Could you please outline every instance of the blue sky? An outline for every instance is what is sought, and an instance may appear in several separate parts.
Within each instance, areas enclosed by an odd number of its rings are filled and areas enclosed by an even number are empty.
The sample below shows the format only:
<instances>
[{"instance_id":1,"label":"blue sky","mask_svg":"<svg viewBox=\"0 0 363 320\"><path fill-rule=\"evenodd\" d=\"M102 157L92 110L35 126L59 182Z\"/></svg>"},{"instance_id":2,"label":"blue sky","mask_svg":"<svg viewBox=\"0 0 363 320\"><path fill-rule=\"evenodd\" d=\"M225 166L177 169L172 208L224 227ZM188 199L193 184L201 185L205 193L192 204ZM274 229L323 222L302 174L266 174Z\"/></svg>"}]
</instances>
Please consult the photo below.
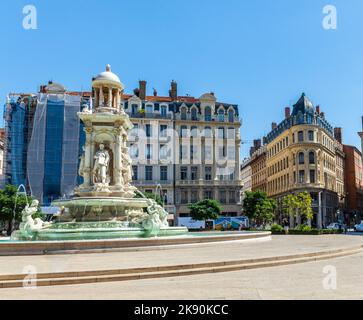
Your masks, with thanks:
<instances>
[{"instance_id":1,"label":"blue sky","mask_svg":"<svg viewBox=\"0 0 363 320\"><path fill-rule=\"evenodd\" d=\"M160 95L167 95L171 79L177 80L179 93L197 96L213 90L220 101L238 104L243 123L241 131L243 140L249 141L268 133L273 121L278 122L283 119L285 106L292 105L304 91L315 104L319 104L332 125L343 127L344 143L360 146L357 131L361 131L361 118L363 109L363 0L228 0L222 1L200 0L113 0L64 0L60 1L36 0L3 0L0 5L0 104L4 103L7 92L34 92L50 79L63 84L70 90L89 90L91 78L104 68L106 63L110 63L113 71L119 75L129 93L137 86L140 79L147 79L149 95L155 87ZM22 26L22 8L29 3L35 5L38 12L38 30L25 30ZM323 7L329 4L337 6L338 30L326 30L322 27ZM243 156L247 155L250 144L246 143L242 148Z\"/></svg>"}]
</instances>

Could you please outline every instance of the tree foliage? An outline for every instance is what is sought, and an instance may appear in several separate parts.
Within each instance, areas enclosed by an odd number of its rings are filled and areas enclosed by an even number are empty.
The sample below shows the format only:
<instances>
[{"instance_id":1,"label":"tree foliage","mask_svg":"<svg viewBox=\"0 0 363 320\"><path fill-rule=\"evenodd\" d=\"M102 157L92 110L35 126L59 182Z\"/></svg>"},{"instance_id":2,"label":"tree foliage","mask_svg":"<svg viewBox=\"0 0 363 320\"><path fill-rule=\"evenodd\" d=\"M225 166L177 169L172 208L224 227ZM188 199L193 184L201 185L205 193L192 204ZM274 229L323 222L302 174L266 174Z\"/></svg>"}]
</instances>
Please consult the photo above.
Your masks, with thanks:
<instances>
[{"instance_id":1,"label":"tree foliage","mask_svg":"<svg viewBox=\"0 0 363 320\"><path fill-rule=\"evenodd\" d=\"M289 194L283 198L283 206L284 212L291 216L296 217L299 215L307 218L308 219L313 219L312 199L310 194L306 191L295 194Z\"/></svg>"},{"instance_id":2,"label":"tree foliage","mask_svg":"<svg viewBox=\"0 0 363 320\"><path fill-rule=\"evenodd\" d=\"M17 195L17 187L12 185L7 185L4 189L0 190L0 221L8 224L8 229L7 231L9 235L13 227L14 211L15 209L15 222L20 222L22 217L21 211L26 207L27 202L30 204L33 199L31 197L23 195ZM40 216L40 211L39 209L35 216Z\"/></svg>"},{"instance_id":3,"label":"tree foliage","mask_svg":"<svg viewBox=\"0 0 363 320\"><path fill-rule=\"evenodd\" d=\"M250 219L262 224L270 223L274 220L275 212L277 205L275 200L268 198L266 193L261 191L246 191L245 196L243 203L244 212Z\"/></svg>"},{"instance_id":4,"label":"tree foliage","mask_svg":"<svg viewBox=\"0 0 363 320\"><path fill-rule=\"evenodd\" d=\"M202 221L210 219L213 220L217 219L220 215L223 209L222 208L218 201L214 200L206 199L194 204L189 204L188 207L190 210L190 215L194 221L195 220Z\"/></svg>"}]
</instances>

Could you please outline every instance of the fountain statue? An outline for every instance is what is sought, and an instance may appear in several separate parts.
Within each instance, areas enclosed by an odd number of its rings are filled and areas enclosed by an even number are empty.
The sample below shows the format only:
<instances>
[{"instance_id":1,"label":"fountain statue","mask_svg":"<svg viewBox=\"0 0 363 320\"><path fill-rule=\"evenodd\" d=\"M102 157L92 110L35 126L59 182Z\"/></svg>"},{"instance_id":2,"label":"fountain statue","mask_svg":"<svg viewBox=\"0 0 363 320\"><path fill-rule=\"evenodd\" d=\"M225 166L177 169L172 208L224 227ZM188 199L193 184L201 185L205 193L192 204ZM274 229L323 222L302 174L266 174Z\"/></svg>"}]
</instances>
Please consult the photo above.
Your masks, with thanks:
<instances>
[{"instance_id":1,"label":"fountain statue","mask_svg":"<svg viewBox=\"0 0 363 320\"><path fill-rule=\"evenodd\" d=\"M83 179L83 183L74 189L74 198L66 200L62 199L54 201L51 205L64 208L52 223L45 223L38 219L33 220L31 216L36 203L26 207L23 211L23 222L18 230L12 234L12 239L27 240L55 240L106 239L130 237L142 237L178 235L187 233L187 229L183 227L169 227L167 219L168 214L163 207L157 204L155 200L144 198L135 198L136 193L141 193L132 184L132 161L129 155L127 146L128 132L133 126L121 103L124 87L117 75L111 72L111 67L107 65L106 70L93 79L92 85L93 99L93 110L85 107L77 114L83 123L86 139L80 161L78 173Z\"/></svg>"}]
</instances>

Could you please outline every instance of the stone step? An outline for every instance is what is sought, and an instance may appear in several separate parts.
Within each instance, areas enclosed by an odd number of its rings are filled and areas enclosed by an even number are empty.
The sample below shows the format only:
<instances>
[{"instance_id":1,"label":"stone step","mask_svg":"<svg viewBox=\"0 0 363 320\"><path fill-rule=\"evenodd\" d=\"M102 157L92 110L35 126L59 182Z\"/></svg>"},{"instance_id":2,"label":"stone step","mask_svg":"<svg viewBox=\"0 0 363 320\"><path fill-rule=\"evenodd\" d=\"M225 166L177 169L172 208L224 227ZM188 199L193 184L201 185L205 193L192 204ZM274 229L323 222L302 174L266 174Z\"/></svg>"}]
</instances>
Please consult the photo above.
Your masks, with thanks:
<instances>
[{"instance_id":1,"label":"stone step","mask_svg":"<svg viewBox=\"0 0 363 320\"><path fill-rule=\"evenodd\" d=\"M246 260L244 262L238 261L232 261L191 265L184 265L170 266L147 268L122 269L116 270L104 270L84 272L50 273L37 275L36 286L70 285L75 284L81 284L101 282L124 281L159 278L184 276L220 272L225 272L277 266L301 263L328 259L356 254L362 251L362 246L348 249L340 249L322 252L318 252L307 254ZM24 274L20 279L18 274L0 279L0 288L8 288L23 287Z\"/></svg>"}]
</instances>

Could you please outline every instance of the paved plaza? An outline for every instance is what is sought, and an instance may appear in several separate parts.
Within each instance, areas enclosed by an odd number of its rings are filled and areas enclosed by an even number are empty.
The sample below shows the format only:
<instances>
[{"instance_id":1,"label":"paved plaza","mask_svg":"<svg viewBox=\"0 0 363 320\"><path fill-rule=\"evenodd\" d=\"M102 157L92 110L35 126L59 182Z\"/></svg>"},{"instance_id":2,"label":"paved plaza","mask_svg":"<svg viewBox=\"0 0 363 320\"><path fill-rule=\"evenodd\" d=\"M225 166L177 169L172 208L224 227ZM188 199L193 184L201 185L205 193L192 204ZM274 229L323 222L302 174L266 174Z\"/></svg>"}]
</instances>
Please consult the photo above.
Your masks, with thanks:
<instances>
[{"instance_id":1,"label":"paved plaza","mask_svg":"<svg viewBox=\"0 0 363 320\"><path fill-rule=\"evenodd\" d=\"M7 289L0 289L0 299L149 299L344 299L363 299L363 252L353 255L320 261L281 266L238 271L176 277L90 284L38 287L34 289L15 288ZM182 263L203 262L269 257L321 251L340 248L347 248L363 244L363 237L350 235L329 235L325 236L273 236L272 241L264 242L236 243L182 247L147 251L38 256L0 257L0 275L21 273L24 265L33 265L38 272L73 271L106 269L162 265L174 265ZM327 274L323 272L327 265L336 269L337 285L336 289L324 289L323 282Z\"/></svg>"}]
</instances>

